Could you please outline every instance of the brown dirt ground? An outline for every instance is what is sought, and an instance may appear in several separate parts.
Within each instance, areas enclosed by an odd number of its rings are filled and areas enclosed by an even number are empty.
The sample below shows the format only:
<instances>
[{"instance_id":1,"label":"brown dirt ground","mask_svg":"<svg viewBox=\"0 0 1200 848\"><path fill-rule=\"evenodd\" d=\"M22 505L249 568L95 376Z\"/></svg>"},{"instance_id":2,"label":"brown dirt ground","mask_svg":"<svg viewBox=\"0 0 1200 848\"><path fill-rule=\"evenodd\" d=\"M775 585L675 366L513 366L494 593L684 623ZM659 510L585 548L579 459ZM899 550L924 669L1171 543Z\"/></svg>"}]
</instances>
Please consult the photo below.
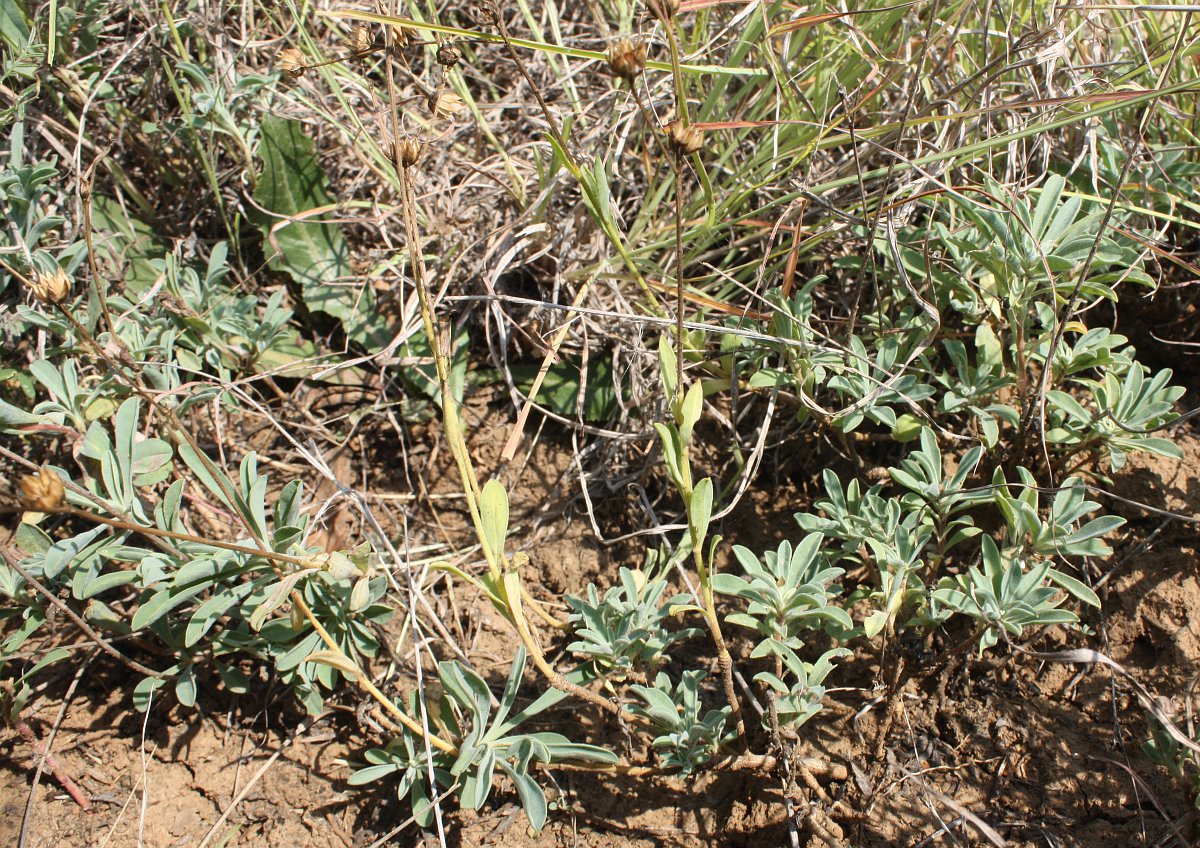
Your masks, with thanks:
<instances>
[{"instance_id":1,"label":"brown dirt ground","mask_svg":"<svg viewBox=\"0 0 1200 848\"><path fill-rule=\"evenodd\" d=\"M801 753L845 766L852 776L843 782L820 778L831 829L841 829L848 844L864 847L985 844L963 817L979 817L1013 846L1186 845L1200 837L1184 791L1141 752L1147 721L1128 685L1108 672L997 656L953 666L924 684L906 686L888 742L875 758L874 738L883 714L878 657L859 656L845 665L825 711L806 728ZM267 691L241 699L214 693L187 712L165 698L144 717L126 699L133 677L98 656L67 708L52 747L61 764L93 800L93 812L84 813L45 775L29 823L28 846L198 846L235 795L252 786L209 845L365 847L404 821L403 809L385 794L365 796L345 784L348 761L379 740L363 734L349 706L297 735L303 718L283 693ZM532 836L511 787L501 787L481 812L447 816L448 844L455 846L757 846L789 844L784 788L778 776L737 773L638 781L559 771L552 776L562 794L546 829ZM1115 502L1106 505L1128 519L1107 562L1095 563L1106 603L1093 642L1181 713L1200 661L1200 579L1197 528ZM550 601L593 580L607 585L620 565L641 564L636 546L598 544L578 504L559 509L576 486L569 442L544 438L506 472L514 484L513 518L543 575L536 593ZM1135 456L1112 486L1121 497L1200 518L1200 429L1181 431L1182 462ZM13 731L0 731L0 844L16 845L31 784L31 753ZM792 533L795 485L782 480L775 491L743 506L722 529L729 540L763 544ZM504 675L512 636L458 589L461 645L489 678ZM43 738L53 726L73 671L49 682L24 716ZM497 460L504 430L502 418L473 403L480 467L489 472ZM546 726L587 727L592 740L620 746L620 736L589 711L565 707L546 716ZM453 539L466 524L452 502L437 500L437 521L411 531ZM445 448L426 443L414 448L408 462L446 469ZM1033 646L1041 651L1076 645L1078 636L1050 631ZM377 475L371 490L405 489L404 480ZM422 836L407 828L389 844L422 845ZM434 495L454 488L434 474L426 482ZM609 505L602 520L618 521L623 505ZM798 844L825 844L803 829ZM684 649L676 662L706 662Z\"/></svg>"}]
</instances>

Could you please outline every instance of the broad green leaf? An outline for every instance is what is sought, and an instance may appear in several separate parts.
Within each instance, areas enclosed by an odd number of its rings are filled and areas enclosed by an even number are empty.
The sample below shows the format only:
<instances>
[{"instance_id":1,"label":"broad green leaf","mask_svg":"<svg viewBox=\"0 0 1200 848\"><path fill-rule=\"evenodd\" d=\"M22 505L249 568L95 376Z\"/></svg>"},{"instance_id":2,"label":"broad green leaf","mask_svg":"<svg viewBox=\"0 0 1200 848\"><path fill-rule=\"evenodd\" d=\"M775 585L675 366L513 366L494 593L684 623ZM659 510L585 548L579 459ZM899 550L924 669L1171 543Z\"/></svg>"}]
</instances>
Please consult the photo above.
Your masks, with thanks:
<instances>
[{"instance_id":1,"label":"broad green leaf","mask_svg":"<svg viewBox=\"0 0 1200 848\"><path fill-rule=\"evenodd\" d=\"M864 619L863 623L865 636L872 638L882 631L888 620L888 612L880 610L872 613Z\"/></svg>"},{"instance_id":2,"label":"broad green leaf","mask_svg":"<svg viewBox=\"0 0 1200 848\"><path fill-rule=\"evenodd\" d=\"M751 388L764 388L785 387L795 379L791 375L778 369L762 368L750 376L747 385Z\"/></svg>"},{"instance_id":3,"label":"broad green leaf","mask_svg":"<svg viewBox=\"0 0 1200 848\"><path fill-rule=\"evenodd\" d=\"M526 661L525 649L522 645L517 650L494 720L492 728L486 736L490 739L500 739L503 735L503 724L515 703Z\"/></svg>"},{"instance_id":4,"label":"broad green leaf","mask_svg":"<svg viewBox=\"0 0 1200 848\"><path fill-rule=\"evenodd\" d=\"M19 432L21 428L27 428L35 426L42 422L42 416L24 411L0 399L0 430L13 433Z\"/></svg>"},{"instance_id":5,"label":"broad green leaf","mask_svg":"<svg viewBox=\"0 0 1200 848\"><path fill-rule=\"evenodd\" d=\"M21 0L0 0L0 36L13 53L18 53L28 40L30 32L26 4Z\"/></svg>"},{"instance_id":6,"label":"broad green leaf","mask_svg":"<svg viewBox=\"0 0 1200 848\"><path fill-rule=\"evenodd\" d=\"M1097 609L1101 607L1100 599L1093 590L1081 581L1062 572L1054 569L1048 569L1046 576L1049 580L1077 599Z\"/></svg>"},{"instance_id":7,"label":"broad green leaf","mask_svg":"<svg viewBox=\"0 0 1200 848\"><path fill-rule=\"evenodd\" d=\"M108 590L134 581L139 578L135 571L116 571L100 575L85 581L76 597L80 600L87 600Z\"/></svg>"},{"instance_id":8,"label":"broad green leaf","mask_svg":"<svg viewBox=\"0 0 1200 848\"><path fill-rule=\"evenodd\" d=\"M677 413L677 423L679 424L680 440L683 445L690 445L692 430L701 417L703 406L703 390L702 385L698 380L688 388Z\"/></svg>"},{"instance_id":9,"label":"broad green leaf","mask_svg":"<svg viewBox=\"0 0 1200 848\"><path fill-rule=\"evenodd\" d=\"M92 202L92 223L98 232L95 241L97 252L106 257L121 271L120 278L127 291L136 296L151 288L162 276L161 268L153 263L170 252L170 246L158 237L153 227L131 214L131 210L107 196L96 194ZM110 233L116 237L107 237Z\"/></svg>"},{"instance_id":10,"label":"broad green leaf","mask_svg":"<svg viewBox=\"0 0 1200 848\"><path fill-rule=\"evenodd\" d=\"M677 432L678 431L659 422L652 424L660 437L669 474L677 487L682 487L683 483L681 459L682 450Z\"/></svg>"},{"instance_id":11,"label":"broad green leaf","mask_svg":"<svg viewBox=\"0 0 1200 848\"><path fill-rule=\"evenodd\" d=\"M548 804L542 791L535 780L525 771L520 771L506 763L502 763L510 775L518 792L521 804L527 815L534 833L540 831L546 823L548 809Z\"/></svg>"},{"instance_id":12,"label":"broad green leaf","mask_svg":"<svg viewBox=\"0 0 1200 848\"><path fill-rule=\"evenodd\" d=\"M246 694L250 689L251 682L247 675L237 668L217 661L216 666L223 685L226 689L235 694Z\"/></svg>"},{"instance_id":13,"label":"broad green leaf","mask_svg":"<svg viewBox=\"0 0 1200 848\"><path fill-rule=\"evenodd\" d=\"M82 553L103 533L110 532L110 528L101 525L71 538L59 541L53 544L43 557L42 569L44 578L51 580L56 577L70 564L80 557Z\"/></svg>"},{"instance_id":14,"label":"broad green leaf","mask_svg":"<svg viewBox=\"0 0 1200 848\"><path fill-rule=\"evenodd\" d=\"M196 644L228 609L240 601L255 588L255 583L243 583L226 592L219 593L210 598L197 609L189 621L185 634L184 645L189 648Z\"/></svg>"},{"instance_id":15,"label":"broad green leaf","mask_svg":"<svg viewBox=\"0 0 1200 848\"><path fill-rule=\"evenodd\" d=\"M1042 189L1030 227L1033 237L1040 240L1056 208L1066 181L1059 174L1051 174Z\"/></svg>"},{"instance_id":16,"label":"broad green leaf","mask_svg":"<svg viewBox=\"0 0 1200 848\"><path fill-rule=\"evenodd\" d=\"M361 610L370 603L370 578L365 575L357 579L352 590L348 608L352 612L357 612Z\"/></svg>"},{"instance_id":17,"label":"broad green leaf","mask_svg":"<svg viewBox=\"0 0 1200 848\"><path fill-rule=\"evenodd\" d=\"M677 359L669 336L665 333L659 337L658 348L661 378L664 385L664 393L668 400L672 400L677 390Z\"/></svg>"},{"instance_id":18,"label":"broad green leaf","mask_svg":"<svg viewBox=\"0 0 1200 848\"><path fill-rule=\"evenodd\" d=\"M43 656L31 667L23 673L17 681L18 685L29 680L44 668L69 656L70 652L67 648L60 647L51 650Z\"/></svg>"},{"instance_id":19,"label":"broad green leaf","mask_svg":"<svg viewBox=\"0 0 1200 848\"><path fill-rule=\"evenodd\" d=\"M187 601L204 590L205 586L202 584L183 591L174 591L170 589L163 589L153 594L148 601L140 605L133 617L131 625L134 631L140 630L152 624L174 609Z\"/></svg>"},{"instance_id":20,"label":"broad green leaf","mask_svg":"<svg viewBox=\"0 0 1200 848\"><path fill-rule=\"evenodd\" d=\"M381 780L400 770L399 764L390 763L370 766L357 770L346 779L347 784L354 786L364 785Z\"/></svg>"},{"instance_id":21,"label":"broad green leaf","mask_svg":"<svg viewBox=\"0 0 1200 848\"><path fill-rule=\"evenodd\" d=\"M577 413L580 384L580 363L578 358L564 358L561 362L549 368L537 394L536 402L543 404L556 414L574 419ZM613 379L613 367L611 358L591 358L588 363L582 411L585 421L595 423L607 421L617 412L617 393ZM533 364L514 364L510 369L514 379L527 396L541 367Z\"/></svg>"},{"instance_id":22,"label":"broad green leaf","mask_svg":"<svg viewBox=\"0 0 1200 848\"><path fill-rule=\"evenodd\" d=\"M1077 530L1066 536L1062 541L1064 545L1072 545L1104 536L1121 526L1125 524L1125 519L1117 516L1100 516L1084 525Z\"/></svg>"},{"instance_id":23,"label":"broad green leaf","mask_svg":"<svg viewBox=\"0 0 1200 848\"><path fill-rule=\"evenodd\" d=\"M214 463L196 452L189 444L183 443L178 446L179 456L206 488L226 506L242 515L246 514L247 510L240 504L236 506L228 500L226 492L236 493L236 488L226 475L222 474L222 479L218 480L214 475L212 469L216 467Z\"/></svg>"},{"instance_id":24,"label":"broad green leaf","mask_svg":"<svg viewBox=\"0 0 1200 848\"><path fill-rule=\"evenodd\" d=\"M92 598L85 607L83 615L86 621L100 628L121 636L127 636L132 632L130 626L128 617L124 613L119 613L98 599Z\"/></svg>"},{"instance_id":25,"label":"broad green leaf","mask_svg":"<svg viewBox=\"0 0 1200 848\"><path fill-rule=\"evenodd\" d=\"M389 339L386 322L376 307L375 297L370 287L338 285L353 277L349 247L337 225L319 219L323 209L334 207L334 198L327 192L312 142L305 134L301 123L269 115L262 122L260 152L263 159L263 170L254 193L255 200L268 214L259 213L254 217L265 238L264 250L275 265L287 271L299 284L307 307L341 320L348 335L354 340L372 347L385 344Z\"/></svg>"},{"instance_id":26,"label":"broad green leaf","mask_svg":"<svg viewBox=\"0 0 1200 848\"><path fill-rule=\"evenodd\" d=\"M308 656L318 649L322 643L320 635L316 632L312 632L276 659L276 668L282 672L290 671L303 663Z\"/></svg>"},{"instance_id":27,"label":"broad green leaf","mask_svg":"<svg viewBox=\"0 0 1200 848\"><path fill-rule=\"evenodd\" d=\"M911 414L905 413L897 417L896 423L892 428L892 437L897 441L903 443L909 442L915 439L921 434L922 426L922 420Z\"/></svg>"},{"instance_id":28,"label":"broad green leaf","mask_svg":"<svg viewBox=\"0 0 1200 848\"><path fill-rule=\"evenodd\" d=\"M54 544L54 540L40 528L35 525L24 522L19 522L14 535L16 546L21 550L31 555L43 555L49 551Z\"/></svg>"}]
</instances>

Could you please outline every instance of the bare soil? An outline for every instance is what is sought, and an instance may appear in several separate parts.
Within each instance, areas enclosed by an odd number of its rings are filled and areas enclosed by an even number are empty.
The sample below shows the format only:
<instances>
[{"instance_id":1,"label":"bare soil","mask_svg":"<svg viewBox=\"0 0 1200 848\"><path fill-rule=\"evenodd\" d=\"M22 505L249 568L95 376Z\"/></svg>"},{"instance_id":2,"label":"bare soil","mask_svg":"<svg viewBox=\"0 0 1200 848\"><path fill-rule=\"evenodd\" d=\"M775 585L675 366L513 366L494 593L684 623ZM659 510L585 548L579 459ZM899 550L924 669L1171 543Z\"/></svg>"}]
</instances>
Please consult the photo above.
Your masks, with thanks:
<instances>
[{"instance_id":1,"label":"bare soil","mask_svg":"<svg viewBox=\"0 0 1200 848\"><path fill-rule=\"evenodd\" d=\"M953 664L929 679L905 684L883 745L876 736L889 708L881 685L894 659L860 654L844 666L828 699L830 708L806 727L801 753L833 764L845 780L817 774L825 832L857 847L988 844L971 820L985 823L1010 846L1190 845L1200 837L1185 790L1143 754L1147 719L1126 681L1106 669L1045 663L1009 654ZM349 707L332 701L330 714L314 724L266 680L253 696L234 698L213 687L190 712L163 697L143 716L127 700L135 677L100 654L91 662L58 722L73 670L51 679L24 717L43 739L57 725L52 752L93 802L85 813L45 774L25 821L33 774L33 752L14 731L0 731L0 845L16 845L24 820L29 848L40 846L368 846L404 822L405 811L386 791L365 794L345 784L350 762L377 741ZM1194 428L1179 433L1183 462L1136 456L1114 481L1107 508L1128 518L1107 561L1093 564L1105 604L1088 644L1106 653L1182 715L1200 660L1200 580L1197 526L1145 511L1130 501L1200 520L1200 433ZM788 844L787 787L778 774L730 773L640 780L555 771L559 796L546 829L533 836L510 788L501 787L482 811L446 814L447 843L454 846L759 846ZM640 565L641 541L601 545L577 493L570 438L544 437L505 471L513 485L513 521L542 576L535 592L550 604L593 581L608 586L620 565ZM500 679L506 671L513 635L459 586L450 601L459 645L486 677ZM728 539L762 545L793 534L798 486L783 479L776 489L747 502L722 529ZM460 539L467 522L449 494L455 485L434 471L423 481L435 519L409 531L434 539ZM508 422L478 402L469 411L482 470L494 469ZM623 739L598 715L572 705L546 715L546 727L581 728L594 740L620 748ZM449 470L446 452L431 437L410 448L409 466ZM413 492L399 469L378 466L365 478L372 492ZM599 529L613 536L629 504L597 503ZM1030 647L1042 651L1079 645L1079 634L1049 631ZM429 838L408 827L388 844L419 845ZM680 664L709 662L699 644L676 655ZM826 845L807 825L798 832L799 844ZM235 798L240 799L224 823L212 828ZM358 480L363 470L341 468Z\"/></svg>"}]
</instances>

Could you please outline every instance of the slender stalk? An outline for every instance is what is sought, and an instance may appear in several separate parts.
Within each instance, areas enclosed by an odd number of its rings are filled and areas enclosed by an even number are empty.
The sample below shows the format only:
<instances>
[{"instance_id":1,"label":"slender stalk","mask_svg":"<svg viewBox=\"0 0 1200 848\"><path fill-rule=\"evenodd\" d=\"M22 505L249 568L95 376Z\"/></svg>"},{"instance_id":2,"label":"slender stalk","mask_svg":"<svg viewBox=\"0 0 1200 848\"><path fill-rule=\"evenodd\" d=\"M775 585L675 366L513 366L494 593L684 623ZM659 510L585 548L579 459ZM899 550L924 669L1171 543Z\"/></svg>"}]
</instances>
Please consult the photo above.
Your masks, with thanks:
<instances>
[{"instance_id":1,"label":"slender stalk","mask_svg":"<svg viewBox=\"0 0 1200 848\"><path fill-rule=\"evenodd\" d=\"M701 587L704 617L716 650L718 666L721 672L724 693L731 709L731 715L739 738L744 746L748 745L741 705L735 689L733 677L733 661L723 636L715 603L715 597L712 587L711 571L705 561L702 548L704 540L700 538L696 528L689 522L689 531L692 543L692 553ZM690 503L691 492L686 496Z\"/></svg>"},{"instance_id":2,"label":"slender stalk","mask_svg":"<svg viewBox=\"0 0 1200 848\"><path fill-rule=\"evenodd\" d=\"M306 558L258 548L206 538L187 533L172 531L99 515L87 511L74 508L61 508L52 511L56 514L68 515L130 532L155 537L189 542L259 557L269 560L305 566L310 562Z\"/></svg>"},{"instance_id":3,"label":"slender stalk","mask_svg":"<svg viewBox=\"0 0 1200 848\"><path fill-rule=\"evenodd\" d=\"M683 373L684 339L684 284L683 280L684 268L682 192L683 155L674 156L675 181L674 200L674 229L676 264L676 313L675 317L676 355L676 401L682 401L684 388Z\"/></svg>"},{"instance_id":4,"label":"slender stalk","mask_svg":"<svg viewBox=\"0 0 1200 848\"><path fill-rule=\"evenodd\" d=\"M503 550L494 550L484 530L480 503L481 491L457 412L457 402L451 389L450 376L449 337L435 325L432 302L429 296L419 232L416 225L412 165L399 163L401 183L401 203L407 233L414 283L417 288L423 323L434 353L435 369L441 389L443 417L447 440L459 471L473 525L487 561L491 578L496 587L504 586L509 615L535 665L552 686L596 705L616 715L623 715L624 708L566 679L550 665L530 629L522 609L523 597L528 596L518 578L512 590L507 589L520 566L528 557L521 553L516 554L511 564Z\"/></svg>"},{"instance_id":5,"label":"slender stalk","mask_svg":"<svg viewBox=\"0 0 1200 848\"><path fill-rule=\"evenodd\" d=\"M455 746L433 733L427 733L422 725L398 707L372 683L362 670L352 676L352 681L364 690L382 706L388 713L413 734L428 741L434 747L447 754L455 755L459 752ZM358 669L358 664L346 654L321 623L304 600L298 590L293 590L289 597L312 626L328 649Z\"/></svg>"},{"instance_id":6,"label":"slender stalk","mask_svg":"<svg viewBox=\"0 0 1200 848\"><path fill-rule=\"evenodd\" d=\"M722 633L716 609L710 570L704 559L703 541L696 526L689 520L692 553L701 587L705 621L715 646L724 689L738 736L744 746L748 744L740 702L735 689L733 677L733 661ZM675 305L676 403L681 403L684 395L683 362L684 344L684 261L683 238L683 180L685 151L679 146L672 150L675 182L674 189L674 238L676 268ZM669 41L675 85L677 120L685 129L689 124L684 82L679 63L679 50L674 18L658 0L650 0L652 9L662 22ZM694 492L691 477L687 445L680 463L683 476L682 494L689 513Z\"/></svg>"},{"instance_id":7,"label":"slender stalk","mask_svg":"<svg viewBox=\"0 0 1200 848\"><path fill-rule=\"evenodd\" d=\"M17 718L13 725L44 765L63 788L82 810L86 812L91 810L92 806L88 798L53 755L47 752L30 725L22 719Z\"/></svg>"},{"instance_id":8,"label":"slender stalk","mask_svg":"<svg viewBox=\"0 0 1200 848\"><path fill-rule=\"evenodd\" d=\"M653 11L663 24L664 31L667 37L671 56L671 67L675 93L677 118L684 127L690 125L690 119L688 110L684 76L682 72L680 60L680 49L676 29L676 22L674 14L668 12L667 8L663 6L661 0L650 0Z\"/></svg>"}]
</instances>

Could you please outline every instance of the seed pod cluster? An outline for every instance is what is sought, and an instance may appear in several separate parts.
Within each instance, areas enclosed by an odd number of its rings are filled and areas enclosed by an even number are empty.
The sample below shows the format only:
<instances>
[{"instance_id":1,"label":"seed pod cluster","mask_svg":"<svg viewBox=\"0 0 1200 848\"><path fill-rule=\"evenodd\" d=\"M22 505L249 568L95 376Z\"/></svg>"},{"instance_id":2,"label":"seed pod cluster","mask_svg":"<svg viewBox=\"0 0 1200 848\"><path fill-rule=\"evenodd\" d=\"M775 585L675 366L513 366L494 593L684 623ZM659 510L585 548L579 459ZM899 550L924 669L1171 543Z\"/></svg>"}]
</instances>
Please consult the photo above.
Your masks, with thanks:
<instances>
[{"instance_id":1,"label":"seed pod cluster","mask_svg":"<svg viewBox=\"0 0 1200 848\"><path fill-rule=\"evenodd\" d=\"M414 167L419 161L423 152L423 146L418 139L413 136L409 135L401 138L395 143L394 155L396 164L400 167L406 169Z\"/></svg>"},{"instance_id":2,"label":"seed pod cluster","mask_svg":"<svg viewBox=\"0 0 1200 848\"><path fill-rule=\"evenodd\" d=\"M290 47L280 51L275 65L285 79L294 80L302 76L307 68L304 55L298 48Z\"/></svg>"},{"instance_id":3,"label":"seed pod cluster","mask_svg":"<svg viewBox=\"0 0 1200 848\"><path fill-rule=\"evenodd\" d=\"M635 44L630 38L624 38L611 46L608 53L608 63L610 71L614 76L632 84L645 66L647 52L645 44Z\"/></svg>"},{"instance_id":4,"label":"seed pod cluster","mask_svg":"<svg viewBox=\"0 0 1200 848\"><path fill-rule=\"evenodd\" d=\"M704 144L704 134L702 129L693 125L685 125L678 120L670 122L666 127L668 146L672 153L678 157L683 157L700 151Z\"/></svg>"},{"instance_id":5,"label":"seed pod cluster","mask_svg":"<svg viewBox=\"0 0 1200 848\"><path fill-rule=\"evenodd\" d=\"M370 52L374 47L374 40L368 27L361 25L357 25L352 28L350 35L350 40L353 51L357 54L364 54Z\"/></svg>"},{"instance_id":6,"label":"seed pod cluster","mask_svg":"<svg viewBox=\"0 0 1200 848\"><path fill-rule=\"evenodd\" d=\"M31 285L31 289L35 297L45 305L56 305L65 302L69 296L72 286L71 280L61 268L55 268L54 272L46 273L36 272Z\"/></svg>"},{"instance_id":7,"label":"seed pod cluster","mask_svg":"<svg viewBox=\"0 0 1200 848\"><path fill-rule=\"evenodd\" d=\"M455 91L443 89L430 99L429 106L435 116L447 120L451 119L464 107L464 101Z\"/></svg>"},{"instance_id":8,"label":"seed pod cluster","mask_svg":"<svg viewBox=\"0 0 1200 848\"><path fill-rule=\"evenodd\" d=\"M462 59L462 53L458 48L449 43L443 43L438 48L436 52L436 59L437 63L447 70L458 64Z\"/></svg>"},{"instance_id":9,"label":"seed pod cluster","mask_svg":"<svg viewBox=\"0 0 1200 848\"><path fill-rule=\"evenodd\" d=\"M65 497L64 485L58 474L46 466L36 473L22 476L19 482L21 507L26 510L37 512L51 512L63 504Z\"/></svg>"}]
</instances>

